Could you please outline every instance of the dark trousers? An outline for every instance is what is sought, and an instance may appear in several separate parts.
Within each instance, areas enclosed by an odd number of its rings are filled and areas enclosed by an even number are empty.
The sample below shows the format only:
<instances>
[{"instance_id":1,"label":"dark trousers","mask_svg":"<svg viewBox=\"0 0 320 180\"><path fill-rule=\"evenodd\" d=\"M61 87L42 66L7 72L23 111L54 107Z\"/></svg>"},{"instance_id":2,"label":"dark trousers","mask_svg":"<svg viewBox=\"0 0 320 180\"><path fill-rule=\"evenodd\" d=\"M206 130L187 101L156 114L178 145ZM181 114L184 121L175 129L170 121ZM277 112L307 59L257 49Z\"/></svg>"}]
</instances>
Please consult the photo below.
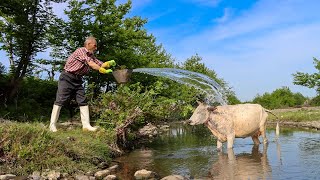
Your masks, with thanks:
<instances>
[{"instance_id":1,"label":"dark trousers","mask_svg":"<svg viewBox=\"0 0 320 180\"><path fill-rule=\"evenodd\" d=\"M82 85L83 83L82 76L73 74L65 71L63 71L60 75L58 83L58 88L56 96L56 99L54 103L55 105L62 106L67 105L72 97L76 97L75 98L76 101L79 106L86 106L87 102L85 97L85 93L84 89Z\"/></svg>"}]
</instances>

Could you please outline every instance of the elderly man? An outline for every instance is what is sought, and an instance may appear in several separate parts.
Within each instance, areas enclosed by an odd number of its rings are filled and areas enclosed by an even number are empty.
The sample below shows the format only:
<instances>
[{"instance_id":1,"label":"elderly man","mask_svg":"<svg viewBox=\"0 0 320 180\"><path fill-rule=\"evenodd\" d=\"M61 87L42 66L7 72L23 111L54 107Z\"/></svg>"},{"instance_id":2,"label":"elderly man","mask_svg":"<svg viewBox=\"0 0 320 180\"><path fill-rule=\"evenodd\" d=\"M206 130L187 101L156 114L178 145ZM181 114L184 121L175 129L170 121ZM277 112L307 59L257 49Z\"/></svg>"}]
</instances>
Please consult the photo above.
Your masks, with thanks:
<instances>
[{"instance_id":1,"label":"elderly man","mask_svg":"<svg viewBox=\"0 0 320 180\"><path fill-rule=\"evenodd\" d=\"M95 37L89 37L85 40L84 47L79 48L74 52L70 56L65 64L64 69L60 75L58 83L58 88L56 96L56 99L54 103L49 127L50 131L55 132L57 131L56 124L59 117L60 111L62 106L69 102L71 96L75 96L76 101L80 108L81 122L82 122L83 130L94 131L98 128L90 126L89 108L86 101L84 87L82 86L83 82L82 77L89 72L90 68L98 71L103 74L110 73L112 72L112 69L106 69L116 65L116 63L114 60L108 61L104 63L97 59L93 54L97 47L97 43Z\"/></svg>"}]
</instances>

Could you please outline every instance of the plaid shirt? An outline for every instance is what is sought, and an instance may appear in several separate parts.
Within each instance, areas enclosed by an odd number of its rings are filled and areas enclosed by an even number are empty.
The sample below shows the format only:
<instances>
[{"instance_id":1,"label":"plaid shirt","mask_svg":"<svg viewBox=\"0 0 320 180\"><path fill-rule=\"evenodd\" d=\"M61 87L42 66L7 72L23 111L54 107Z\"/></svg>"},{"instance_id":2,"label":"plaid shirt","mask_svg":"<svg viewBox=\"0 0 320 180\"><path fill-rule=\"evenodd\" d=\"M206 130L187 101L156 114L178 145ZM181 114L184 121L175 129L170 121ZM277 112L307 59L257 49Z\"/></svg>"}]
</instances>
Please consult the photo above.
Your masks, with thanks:
<instances>
[{"instance_id":1,"label":"plaid shirt","mask_svg":"<svg viewBox=\"0 0 320 180\"><path fill-rule=\"evenodd\" d=\"M90 69L90 67L88 64L89 61L93 61L94 62L100 66L102 65L102 62L100 61L91 53L84 47L80 47L82 48L79 48L74 52L70 55L64 67L64 70L71 73L78 75L84 75L88 73Z\"/></svg>"}]
</instances>

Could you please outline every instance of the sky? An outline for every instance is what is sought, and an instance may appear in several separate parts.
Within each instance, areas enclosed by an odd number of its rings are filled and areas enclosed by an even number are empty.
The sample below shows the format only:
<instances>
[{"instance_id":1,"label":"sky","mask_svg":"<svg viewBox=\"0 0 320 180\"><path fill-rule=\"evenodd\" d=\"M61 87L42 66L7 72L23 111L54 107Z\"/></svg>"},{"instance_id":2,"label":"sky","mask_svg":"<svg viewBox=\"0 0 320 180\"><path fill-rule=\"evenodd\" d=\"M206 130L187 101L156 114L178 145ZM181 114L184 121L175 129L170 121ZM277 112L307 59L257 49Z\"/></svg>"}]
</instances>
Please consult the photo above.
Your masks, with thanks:
<instances>
[{"instance_id":1,"label":"sky","mask_svg":"<svg viewBox=\"0 0 320 180\"><path fill-rule=\"evenodd\" d=\"M169 0L132 0L132 8L128 16L139 16L149 21L144 27L149 34L153 34L157 40L157 44L162 44L165 50L178 62L182 62L194 55L198 54L206 66L217 73L218 77L224 79L236 94L241 101L250 101L259 94L270 93L277 89L288 86L293 93L301 92L304 96L313 97L317 95L315 90L293 84L293 74L298 72L312 73L316 72L313 62L313 57L320 59L320 14L318 10L320 6L320 1L316 0ZM63 5L55 6L55 12L63 17ZM117 3L127 2L124 0L118 0ZM5 54L1 51L0 56Z\"/></svg>"}]
</instances>

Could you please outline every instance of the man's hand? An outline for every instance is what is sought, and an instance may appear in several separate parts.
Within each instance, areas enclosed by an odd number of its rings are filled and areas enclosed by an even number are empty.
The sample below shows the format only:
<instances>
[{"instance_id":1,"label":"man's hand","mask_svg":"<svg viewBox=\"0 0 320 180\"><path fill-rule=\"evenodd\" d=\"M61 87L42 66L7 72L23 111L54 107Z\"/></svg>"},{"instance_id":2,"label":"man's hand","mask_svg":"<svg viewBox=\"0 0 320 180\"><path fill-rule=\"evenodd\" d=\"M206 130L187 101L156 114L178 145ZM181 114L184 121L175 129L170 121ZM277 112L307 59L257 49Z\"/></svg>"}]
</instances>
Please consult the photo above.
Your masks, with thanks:
<instances>
[{"instance_id":1,"label":"man's hand","mask_svg":"<svg viewBox=\"0 0 320 180\"><path fill-rule=\"evenodd\" d=\"M110 68L111 66L115 66L116 64L115 60L111 60L109 61L105 61L107 62L103 63L101 67L106 68Z\"/></svg>"},{"instance_id":2,"label":"man's hand","mask_svg":"<svg viewBox=\"0 0 320 180\"><path fill-rule=\"evenodd\" d=\"M106 69L102 67L100 67L99 72L103 74L111 73L114 72L110 69Z\"/></svg>"}]
</instances>

